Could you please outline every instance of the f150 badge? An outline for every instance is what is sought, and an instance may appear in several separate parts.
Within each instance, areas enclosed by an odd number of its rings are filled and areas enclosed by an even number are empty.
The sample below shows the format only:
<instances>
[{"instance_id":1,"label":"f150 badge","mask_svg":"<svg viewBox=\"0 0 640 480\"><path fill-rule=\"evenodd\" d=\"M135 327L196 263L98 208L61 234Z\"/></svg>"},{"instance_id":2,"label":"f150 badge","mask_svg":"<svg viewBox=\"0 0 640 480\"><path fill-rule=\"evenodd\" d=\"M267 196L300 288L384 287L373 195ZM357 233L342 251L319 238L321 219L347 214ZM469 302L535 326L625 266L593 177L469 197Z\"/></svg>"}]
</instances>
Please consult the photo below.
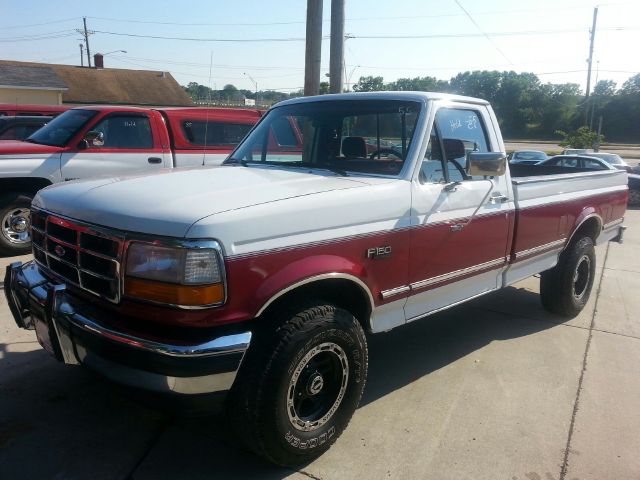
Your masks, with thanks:
<instances>
[{"instance_id":1,"label":"f150 badge","mask_svg":"<svg viewBox=\"0 0 640 480\"><path fill-rule=\"evenodd\" d=\"M367 249L366 253L366 257L370 259L379 259L389 257L391 254L392 249L391 246L381 246L379 247L374 247Z\"/></svg>"}]
</instances>

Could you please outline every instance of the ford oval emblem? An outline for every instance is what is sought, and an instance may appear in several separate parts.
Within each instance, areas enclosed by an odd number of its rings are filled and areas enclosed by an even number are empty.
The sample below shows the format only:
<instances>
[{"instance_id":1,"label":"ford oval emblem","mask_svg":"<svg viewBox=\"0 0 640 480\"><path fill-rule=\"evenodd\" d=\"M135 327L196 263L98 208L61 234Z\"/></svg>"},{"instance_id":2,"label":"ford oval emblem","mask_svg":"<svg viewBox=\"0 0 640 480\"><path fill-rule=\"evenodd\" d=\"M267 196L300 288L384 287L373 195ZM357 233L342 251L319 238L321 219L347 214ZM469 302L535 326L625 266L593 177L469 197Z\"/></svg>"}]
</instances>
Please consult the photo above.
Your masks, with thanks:
<instances>
[{"instance_id":1,"label":"ford oval emblem","mask_svg":"<svg viewBox=\"0 0 640 480\"><path fill-rule=\"evenodd\" d=\"M55 254L59 256L59 257L63 257L65 255L66 251L61 245L56 245L54 249Z\"/></svg>"}]
</instances>

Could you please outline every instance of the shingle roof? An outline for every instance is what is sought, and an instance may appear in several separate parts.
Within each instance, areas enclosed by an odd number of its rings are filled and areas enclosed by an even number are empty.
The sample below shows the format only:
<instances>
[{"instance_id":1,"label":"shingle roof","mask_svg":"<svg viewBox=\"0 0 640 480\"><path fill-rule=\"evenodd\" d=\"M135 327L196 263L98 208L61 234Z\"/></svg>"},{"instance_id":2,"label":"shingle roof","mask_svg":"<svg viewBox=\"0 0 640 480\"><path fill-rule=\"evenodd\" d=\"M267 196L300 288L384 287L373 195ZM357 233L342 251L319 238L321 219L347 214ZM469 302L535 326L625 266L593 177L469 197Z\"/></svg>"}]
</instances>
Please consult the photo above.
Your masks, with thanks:
<instances>
[{"instance_id":1,"label":"shingle roof","mask_svg":"<svg viewBox=\"0 0 640 480\"><path fill-rule=\"evenodd\" d=\"M63 80L55 73L53 69L47 66L38 67L25 65L7 64L0 62L0 85L14 87L52 89L66 90L67 86Z\"/></svg>"},{"instance_id":2,"label":"shingle roof","mask_svg":"<svg viewBox=\"0 0 640 480\"><path fill-rule=\"evenodd\" d=\"M46 69L51 70L65 83L69 90L62 93L63 103L92 104L104 103L111 104L169 106L188 106L194 103L169 72L105 68L100 69L67 65L45 64L26 62L4 61L0 60L0 67L7 65Z\"/></svg>"}]
</instances>

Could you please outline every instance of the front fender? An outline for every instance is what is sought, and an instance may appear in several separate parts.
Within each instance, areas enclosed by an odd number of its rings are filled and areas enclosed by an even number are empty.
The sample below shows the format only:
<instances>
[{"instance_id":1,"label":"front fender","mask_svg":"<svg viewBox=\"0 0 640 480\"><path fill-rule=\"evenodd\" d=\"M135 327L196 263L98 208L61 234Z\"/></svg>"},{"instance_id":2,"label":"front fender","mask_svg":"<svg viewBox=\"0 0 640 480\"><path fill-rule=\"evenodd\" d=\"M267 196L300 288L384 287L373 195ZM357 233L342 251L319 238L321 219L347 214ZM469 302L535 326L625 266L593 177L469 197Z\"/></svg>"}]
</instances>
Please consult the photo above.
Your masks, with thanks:
<instances>
[{"instance_id":1,"label":"front fender","mask_svg":"<svg viewBox=\"0 0 640 480\"><path fill-rule=\"evenodd\" d=\"M348 259L335 255L317 255L296 260L270 276L264 281L256 291L256 295L260 308L259 313L265 310L268 305L285 293L297 287L315 281L332 278L344 278L353 281L363 287L373 303L370 287L362 280L367 278L366 270L363 264L358 264Z\"/></svg>"}]
</instances>

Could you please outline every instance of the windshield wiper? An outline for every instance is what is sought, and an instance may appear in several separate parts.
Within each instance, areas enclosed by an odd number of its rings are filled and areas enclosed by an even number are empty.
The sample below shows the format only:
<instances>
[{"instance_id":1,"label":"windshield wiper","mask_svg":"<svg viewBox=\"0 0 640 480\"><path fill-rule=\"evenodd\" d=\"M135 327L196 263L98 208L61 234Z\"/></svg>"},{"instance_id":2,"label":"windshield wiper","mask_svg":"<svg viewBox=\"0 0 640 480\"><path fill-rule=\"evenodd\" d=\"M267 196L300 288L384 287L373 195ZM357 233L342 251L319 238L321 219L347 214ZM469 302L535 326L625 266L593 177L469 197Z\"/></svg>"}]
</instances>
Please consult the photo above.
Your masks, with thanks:
<instances>
[{"instance_id":1,"label":"windshield wiper","mask_svg":"<svg viewBox=\"0 0 640 480\"><path fill-rule=\"evenodd\" d=\"M348 174L345 170L335 167L328 166L325 166L321 167L317 167L320 168L325 169L344 177L348 176Z\"/></svg>"},{"instance_id":2,"label":"windshield wiper","mask_svg":"<svg viewBox=\"0 0 640 480\"><path fill-rule=\"evenodd\" d=\"M232 158L228 158L224 163L226 165L235 165L248 166L248 161L243 159Z\"/></svg>"},{"instance_id":3,"label":"windshield wiper","mask_svg":"<svg viewBox=\"0 0 640 480\"><path fill-rule=\"evenodd\" d=\"M348 176L348 173L344 170L340 168L329 165L319 165L307 162L297 162L290 164L297 167L308 168L327 170L337 174L341 176Z\"/></svg>"}]
</instances>

